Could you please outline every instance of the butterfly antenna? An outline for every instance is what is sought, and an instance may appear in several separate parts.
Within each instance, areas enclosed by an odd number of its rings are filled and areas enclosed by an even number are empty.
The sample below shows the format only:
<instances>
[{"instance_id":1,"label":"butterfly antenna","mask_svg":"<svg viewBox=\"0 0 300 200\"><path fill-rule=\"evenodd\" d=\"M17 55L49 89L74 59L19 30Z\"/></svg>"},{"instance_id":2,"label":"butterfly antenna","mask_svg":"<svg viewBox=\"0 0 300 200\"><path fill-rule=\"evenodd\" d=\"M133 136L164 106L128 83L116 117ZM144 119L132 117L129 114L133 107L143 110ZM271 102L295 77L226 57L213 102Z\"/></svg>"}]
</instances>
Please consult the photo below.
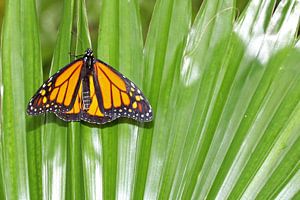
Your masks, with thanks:
<instances>
[{"instance_id":1,"label":"butterfly antenna","mask_svg":"<svg viewBox=\"0 0 300 200\"><path fill-rule=\"evenodd\" d=\"M77 36L77 32L73 30L71 31L72 37L76 40L75 44L76 42L75 49L79 48L78 47L78 43L84 44L82 43L84 43L83 39L79 38L81 37L75 37ZM77 55L71 52L69 52L70 56L72 56L76 58L81 57L85 55L85 53L83 54Z\"/></svg>"},{"instance_id":2,"label":"butterfly antenna","mask_svg":"<svg viewBox=\"0 0 300 200\"><path fill-rule=\"evenodd\" d=\"M69 52L69 54L71 57L75 57L76 58L84 56L85 54L76 55L75 53L71 52Z\"/></svg>"},{"instance_id":3,"label":"butterfly antenna","mask_svg":"<svg viewBox=\"0 0 300 200\"><path fill-rule=\"evenodd\" d=\"M69 52L69 55L75 57L77 56L72 52Z\"/></svg>"}]
</instances>

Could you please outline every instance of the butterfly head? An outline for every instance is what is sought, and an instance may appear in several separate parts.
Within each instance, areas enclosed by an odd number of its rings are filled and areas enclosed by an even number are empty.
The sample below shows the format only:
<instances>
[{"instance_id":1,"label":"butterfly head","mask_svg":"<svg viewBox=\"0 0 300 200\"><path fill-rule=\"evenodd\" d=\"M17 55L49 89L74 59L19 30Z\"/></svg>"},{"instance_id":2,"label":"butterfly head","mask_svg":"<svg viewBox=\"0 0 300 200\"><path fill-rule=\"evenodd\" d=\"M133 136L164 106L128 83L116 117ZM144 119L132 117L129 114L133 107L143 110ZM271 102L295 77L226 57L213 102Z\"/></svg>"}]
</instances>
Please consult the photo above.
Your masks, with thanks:
<instances>
[{"instance_id":1,"label":"butterfly head","mask_svg":"<svg viewBox=\"0 0 300 200\"><path fill-rule=\"evenodd\" d=\"M89 56L93 56L93 52L92 49L88 48L85 53L85 55L89 57Z\"/></svg>"}]
</instances>

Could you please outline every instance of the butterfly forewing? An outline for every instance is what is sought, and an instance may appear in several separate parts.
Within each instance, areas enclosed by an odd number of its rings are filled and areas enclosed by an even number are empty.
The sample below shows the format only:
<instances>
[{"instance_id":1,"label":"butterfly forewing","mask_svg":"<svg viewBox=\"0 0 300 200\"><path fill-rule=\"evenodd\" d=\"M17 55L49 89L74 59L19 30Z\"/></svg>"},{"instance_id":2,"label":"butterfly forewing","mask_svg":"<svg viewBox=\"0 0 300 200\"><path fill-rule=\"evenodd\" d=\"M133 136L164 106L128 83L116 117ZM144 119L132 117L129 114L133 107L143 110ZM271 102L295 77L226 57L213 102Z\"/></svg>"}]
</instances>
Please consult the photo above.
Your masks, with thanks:
<instances>
[{"instance_id":1,"label":"butterfly forewing","mask_svg":"<svg viewBox=\"0 0 300 200\"><path fill-rule=\"evenodd\" d=\"M27 112L28 114L33 115L41 114L47 111L53 112L58 111L64 112L68 111L72 108L75 101L76 94L78 93L79 88L79 84L81 77L81 71L83 64L83 59L78 59L65 67L49 78L38 90L34 96L33 96L28 105Z\"/></svg>"}]
</instances>

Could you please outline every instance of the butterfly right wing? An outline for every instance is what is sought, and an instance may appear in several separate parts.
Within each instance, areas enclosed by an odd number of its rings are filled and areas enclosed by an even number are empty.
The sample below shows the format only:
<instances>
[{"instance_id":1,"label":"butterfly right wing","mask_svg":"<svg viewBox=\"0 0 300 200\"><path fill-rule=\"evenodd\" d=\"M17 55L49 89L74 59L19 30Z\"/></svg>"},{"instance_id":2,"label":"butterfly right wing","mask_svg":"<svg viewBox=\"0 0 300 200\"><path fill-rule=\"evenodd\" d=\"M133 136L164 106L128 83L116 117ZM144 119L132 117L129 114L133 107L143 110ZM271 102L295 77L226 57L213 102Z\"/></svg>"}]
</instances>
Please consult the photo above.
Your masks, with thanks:
<instances>
[{"instance_id":1,"label":"butterfly right wing","mask_svg":"<svg viewBox=\"0 0 300 200\"><path fill-rule=\"evenodd\" d=\"M41 114L47 111L50 112L58 112L56 111L65 112L71 110L75 101L75 98L78 92L81 80L81 73L83 65L83 58L76 60L63 68L51 77L40 87L36 93L31 99L28 105L27 112L30 115L36 115Z\"/></svg>"},{"instance_id":2,"label":"butterfly right wing","mask_svg":"<svg viewBox=\"0 0 300 200\"><path fill-rule=\"evenodd\" d=\"M112 118L112 120L117 118L122 117L132 118L138 121L143 122L151 121L153 117L152 109L150 104L140 89L131 81L119 72L107 64L100 60L96 60L94 67L96 91L96 94L99 100L99 106L104 114L104 115Z\"/></svg>"}]
</instances>

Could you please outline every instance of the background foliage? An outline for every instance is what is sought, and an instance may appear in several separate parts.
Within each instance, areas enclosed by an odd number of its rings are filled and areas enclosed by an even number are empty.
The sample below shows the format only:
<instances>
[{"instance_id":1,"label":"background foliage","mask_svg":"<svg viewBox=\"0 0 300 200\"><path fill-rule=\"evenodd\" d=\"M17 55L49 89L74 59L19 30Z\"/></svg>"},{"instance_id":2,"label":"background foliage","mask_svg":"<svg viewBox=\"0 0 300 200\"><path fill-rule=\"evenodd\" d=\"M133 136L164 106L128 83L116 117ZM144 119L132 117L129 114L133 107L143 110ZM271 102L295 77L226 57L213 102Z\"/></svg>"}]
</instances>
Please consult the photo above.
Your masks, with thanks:
<instances>
[{"instance_id":1,"label":"background foliage","mask_svg":"<svg viewBox=\"0 0 300 200\"><path fill-rule=\"evenodd\" d=\"M62 1L6 0L4 9L0 6L0 10L5 10L1 35L0 90L0 199L194 199L300 199L300 193L300 57L298 33L300 10L300 0L288 0L284 1L266 0L239 1L225 0L196 1L192 0L162 0L150 1L104 0L98 1L66 0ZM101 126L75 122L66 123L49 114L38 117L30 117L25 114L27 103L43 80L73 59L68 52L80 54L88 47L92 47L99 58L109 63L140 86L152 104L155 116L153 123L143 124L123 119Z\"/></svg>"}]
</instances>

